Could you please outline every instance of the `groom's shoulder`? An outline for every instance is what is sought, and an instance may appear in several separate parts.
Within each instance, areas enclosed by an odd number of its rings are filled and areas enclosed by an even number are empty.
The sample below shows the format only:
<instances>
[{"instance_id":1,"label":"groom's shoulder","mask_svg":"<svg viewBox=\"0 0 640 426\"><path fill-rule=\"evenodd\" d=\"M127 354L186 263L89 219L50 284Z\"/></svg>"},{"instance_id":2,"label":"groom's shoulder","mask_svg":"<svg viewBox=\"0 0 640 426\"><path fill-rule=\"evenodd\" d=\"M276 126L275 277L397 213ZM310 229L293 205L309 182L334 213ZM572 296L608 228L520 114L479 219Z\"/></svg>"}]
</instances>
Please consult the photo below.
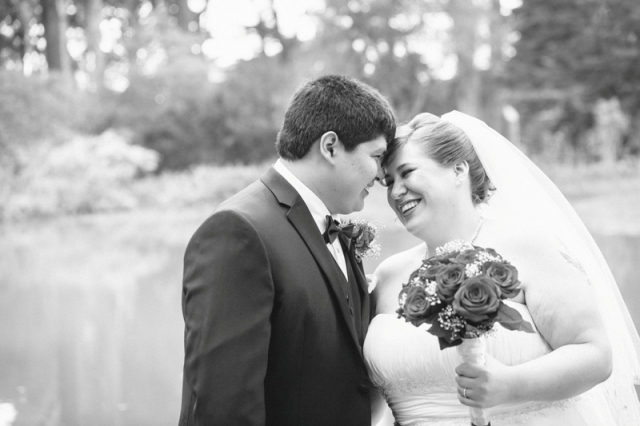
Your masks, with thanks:
<instances>
[{"instance_id":1,"label":"groom's shoulder","mask_svg":"<svg viewBox=\"0 0 640 426\"><path fill-rule=\"evenodd\" d=\"M260 180L256 180L240 191L219 204L199 226L192 236L192 241L213 236L219 237L223 235L236 235L246 233L257 235L261 233L259 229L264 229L270 207L273 202L273 197Z\"/></svg>"},{"instance_id":2,"label":"groom's shoulder","mask_svg":"<svg viewBox=\"0 0 640 426\"><path fill-rule=\"evenodd\" d=\"M240 191L223 201L214 211L214 212L226 210L246 210L250 211L259 210L258 206L267 206L273 203L274 197L261 180L256 180Z\"/></svg>"},{"instance_id":3,"label":"groom's shoulder","mask_svg":"<svg viewBox=\"0 0 640 426\"><path fill-rule=\"evenodd\" d=\"M242 218L255 226L260 224L273 215L272 213L278 205L277 201L271 192L266 187L262 181L256 180L240 191L227 199L217 206L205 222L225 220L231 217Z\"/></svg>"}]
</instances>

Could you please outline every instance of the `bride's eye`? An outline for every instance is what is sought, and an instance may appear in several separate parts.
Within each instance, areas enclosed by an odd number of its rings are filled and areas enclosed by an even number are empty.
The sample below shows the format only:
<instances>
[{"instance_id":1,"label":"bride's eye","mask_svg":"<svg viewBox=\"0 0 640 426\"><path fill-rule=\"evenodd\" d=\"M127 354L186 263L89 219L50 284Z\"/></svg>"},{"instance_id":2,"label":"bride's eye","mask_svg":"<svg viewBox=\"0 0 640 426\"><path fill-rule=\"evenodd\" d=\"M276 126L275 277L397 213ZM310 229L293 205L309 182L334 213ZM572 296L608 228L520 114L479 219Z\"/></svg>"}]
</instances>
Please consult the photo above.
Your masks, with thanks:
<instances>
[{"instance_id":1,"label":"bride's eye","mask_svg":"<svg viewBox=\"0 0 640 426\"><path fill-rule=\"evenodd\" d=\"M413 169L406 169L401 172L401 177L404 178L408 175L413 171L415 170Z\"/></svg>"}]
</instances>

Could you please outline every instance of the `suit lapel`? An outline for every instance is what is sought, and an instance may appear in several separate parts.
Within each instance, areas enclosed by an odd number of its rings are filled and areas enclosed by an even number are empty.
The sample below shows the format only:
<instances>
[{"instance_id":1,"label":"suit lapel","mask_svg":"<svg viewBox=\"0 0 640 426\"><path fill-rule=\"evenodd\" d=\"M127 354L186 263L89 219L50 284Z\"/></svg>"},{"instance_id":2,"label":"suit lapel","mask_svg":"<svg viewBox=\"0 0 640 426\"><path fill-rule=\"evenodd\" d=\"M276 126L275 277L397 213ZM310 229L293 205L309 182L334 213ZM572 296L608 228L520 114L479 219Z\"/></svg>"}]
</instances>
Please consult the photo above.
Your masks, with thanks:
<instances>
[{"instance_id":1,"label":"suit lapel","mask_svg":"<svg viewBox=\"0 0 640 426\"><path fill-rule=\"evenodd\" d=\"M348 255L348 259L351 263L353 267L357 282L360 289L364 294L368 294L368 283L367 283L363 267L362 262L357 259L353 245L348 248L344 241L345 238L342 234L341 237L343 248Z\"/></svg>"},{"instance_id":2,"label":"suit lapel","mask_svg":"<svg viewBox=\"0 0 640 426\"><path fill-rule=\"evenodd\" d=\"M278 172L271 168L260 180L271 190L281 204L291 207L286 215L305 243L324 274L329 288L334 294L338 302L339 308L348 328L353 340L362 356L362 349L359 343L354 324L351 318L343 286L344 276L325 244L307 207L297 192Z\"/></svg>"},{"instance_id":3,"label":"suit lapel","mask_svg":"<svg viewBox=\"0 0 640 426\"><path fill-rule=\"evenodd\" d=\"M360 290L362 324L363 337L366 336L370 319L370 300L368 290L368 284L364 272L362 262L357 260L353 244L346 251L348 254L348 260L351 264L353 272ZM343 248L346 246L343 242Z\"/></svg>"}]
</instances>

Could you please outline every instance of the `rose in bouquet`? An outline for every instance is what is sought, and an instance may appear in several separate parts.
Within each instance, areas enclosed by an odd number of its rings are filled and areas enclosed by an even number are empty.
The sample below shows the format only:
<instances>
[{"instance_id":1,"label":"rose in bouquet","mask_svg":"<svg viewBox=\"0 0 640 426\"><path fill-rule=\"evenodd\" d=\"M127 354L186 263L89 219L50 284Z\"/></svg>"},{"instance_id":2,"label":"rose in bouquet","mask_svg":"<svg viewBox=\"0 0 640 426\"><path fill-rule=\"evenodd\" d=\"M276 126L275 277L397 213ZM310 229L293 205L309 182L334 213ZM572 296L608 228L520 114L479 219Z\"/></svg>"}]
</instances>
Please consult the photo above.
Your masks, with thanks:
<instances>
[{"instance_id":1,"label":"rose in bouquet","mask_svg":"<svg viewBox=\"0 0 640 426\"><path fill-rule=\"evenodd\" d=\"M408 283L404 284L399 296L400 307L397 311L399 316L416 326L430 324L428 332L438 337L440 348L457 347L460 361L476 364L484 364L484 336L493 329L495 323L500 323L505 329L534 332L532 326L522 318L517 310L507 305L502 301L516 297L521 292L517 269L491 248L483 248L459 241L454 241L436 250L436 255L424 260L421 266L411 273ZM489 425L485 410L470 408L472 425Z\"/></svg>"},{"instance_id":2,"label":"rose in bouquet","mask_svg":"<svg viewBox=\"0 0 640 426\"><path fill-rule=\"evenodd\" d=\"M435 256L424 260L421 266L411 274L408 283L404 284L399 296L400 307L397 311L399 315L416 326L426 323L432 325L427 331L438 337L441 349L460 345L464 339L477 338L492 330L495 323L500 323L505 329L533 332L531 325L522 319L518 311L502 302L518 295L521 290L517 269L491 248L483 248L456 241L438 249Z\"/></svg>"}]
</instances>

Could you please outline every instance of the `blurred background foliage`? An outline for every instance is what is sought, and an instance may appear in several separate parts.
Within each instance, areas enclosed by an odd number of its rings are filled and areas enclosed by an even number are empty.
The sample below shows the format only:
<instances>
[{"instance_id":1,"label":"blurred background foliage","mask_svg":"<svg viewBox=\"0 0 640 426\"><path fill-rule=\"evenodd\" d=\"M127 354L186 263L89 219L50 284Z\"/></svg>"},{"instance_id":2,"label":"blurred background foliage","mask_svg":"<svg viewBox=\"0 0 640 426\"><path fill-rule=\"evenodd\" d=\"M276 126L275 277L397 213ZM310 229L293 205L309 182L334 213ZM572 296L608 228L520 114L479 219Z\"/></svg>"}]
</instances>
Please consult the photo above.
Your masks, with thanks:
<instances>
[{"instance_id":1,"label":"blurred background foliage","mask_svg":"<svg viewBox=\"0 0 640 426\"><path fill-rule=\"evenodd\" d=\"M424 111L440 114L456 109L480 117L513 141L544 169L565 194L596 239L610 265L636 323L640 327L640 292L636 281L640 250L640 2L633 0L0 0L0 426L175 425L179 414L183 355L183 323L180 309L182 258L188 239L216 205L260 176L275 159L274 142L290 97L303 81L328 73L350 74L378 88L391 102L401 123ZM360 217L381 222L381 257L364 265L371 273L381 260L415 244L386 205L384 188L375 186Z\"/></svg>"},{"instance_id":2,"label":"blurred background foliage","mask_svg":"<svg viewBox=\"0 0 640 426\"><path fill-rule=\"evenodd\" d=\"M287 0L244 0L231 3L220 0L0 0L0 207L5 219L35 215L127 209L137 205L135 191L126 184L166 173L191 175L194 167L263 163L274 158L274 141L291 93L305 80L327 73L352 74L379 89L392 103L401 122L424 110L439 114L455 109L480 117L520 145L530 155L547 163L610 163L639 156L640 145L640 4L634 0L319 0L298 2L300 25L292 27ZM233 56L234 47L214 29L235 7L248 16L238 21L237 39L250 40L250 46ZM87 189L73 188L78 201L52 201L62 189L75 186L94 186L110 186L119 196L107 202ZM89 166L95 161L104 163L116 150L137 170L115 178L107 166L101 169L106 175ZM53 172L50 157L74 149L79 151L74 160L88 162L73 173ZM94 144L119 144L111 149L93 149ZM152 165L141 149L157 159Z\"/></svg>"}]
</instances>

